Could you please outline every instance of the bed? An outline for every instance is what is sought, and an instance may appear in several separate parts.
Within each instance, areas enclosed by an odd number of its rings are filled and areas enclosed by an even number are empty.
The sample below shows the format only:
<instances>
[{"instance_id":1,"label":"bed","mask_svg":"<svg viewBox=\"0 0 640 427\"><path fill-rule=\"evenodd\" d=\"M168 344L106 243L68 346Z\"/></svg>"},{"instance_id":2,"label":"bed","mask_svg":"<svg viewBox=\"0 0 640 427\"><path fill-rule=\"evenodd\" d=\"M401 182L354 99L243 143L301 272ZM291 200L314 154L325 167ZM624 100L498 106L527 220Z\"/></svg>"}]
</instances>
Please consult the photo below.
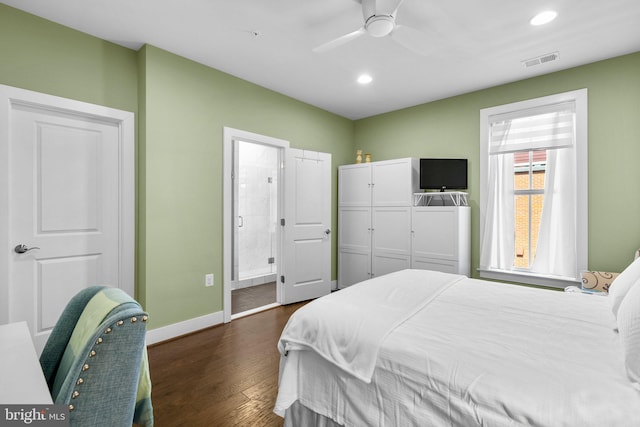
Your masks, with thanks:
<instances>
[{"instance_id":1,"label":"bed","mask_svg":"<svg viewBox=\"0 0 640 427\"><path fill-rule=\"evenodd\" d=\"M427 270L405 270L369 280L308 303L293 314L282 333L278 345L281 355L279 386L275 412L284 418L287 426L640 426L640 283L640 263L639 259L620 275L607 296L562 292L491 282Z\"/></svg>"}]
</instances>

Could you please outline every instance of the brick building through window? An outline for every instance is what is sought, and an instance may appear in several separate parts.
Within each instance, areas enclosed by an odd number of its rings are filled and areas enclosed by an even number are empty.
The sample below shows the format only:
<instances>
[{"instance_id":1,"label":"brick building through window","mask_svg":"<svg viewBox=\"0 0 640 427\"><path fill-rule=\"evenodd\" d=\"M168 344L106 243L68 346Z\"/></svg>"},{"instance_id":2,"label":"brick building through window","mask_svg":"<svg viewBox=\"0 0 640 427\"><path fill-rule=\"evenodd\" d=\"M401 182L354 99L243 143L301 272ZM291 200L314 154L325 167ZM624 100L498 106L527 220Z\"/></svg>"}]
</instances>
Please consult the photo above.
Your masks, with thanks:
<instances>
[{"instance_id":1,"label":"brick building through window","mask_svg":"<svg viewBox=\"0 0 640 427\"><path fill-rule=\"evenodd\" d=\"M515 214L514 229L515 245L514 267L528 269L535 258L537 244L538 240L544 196L545 170L547 157L545 150L537 150L533 151L514 152L514 204Z\"/></svg>"}]
</instances>

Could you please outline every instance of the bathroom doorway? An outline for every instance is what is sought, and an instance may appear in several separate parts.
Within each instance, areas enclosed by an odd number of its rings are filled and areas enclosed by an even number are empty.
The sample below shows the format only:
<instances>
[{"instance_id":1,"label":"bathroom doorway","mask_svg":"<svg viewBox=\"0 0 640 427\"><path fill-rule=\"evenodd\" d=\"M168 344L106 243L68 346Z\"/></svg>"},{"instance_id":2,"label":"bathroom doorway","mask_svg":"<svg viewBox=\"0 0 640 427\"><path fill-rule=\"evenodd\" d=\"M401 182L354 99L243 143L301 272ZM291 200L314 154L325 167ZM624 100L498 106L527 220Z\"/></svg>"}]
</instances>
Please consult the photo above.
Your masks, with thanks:
<instances>
[{"instance_id":1,"label":"bathroom doorway","mask_svg":"<svg viewBox=\"0 0 640 427\"><path fill-rule=\"evenodd\" d=\"M279 235L278 219L279 215L279 178L280 148L255 142L237 140L237 157L235 177L237 181L237 193L234 201L236 220L236 235L234 251L234 269L238 273L231 292L232 317L237 317L251 313L277 303L276 287Z\"/></svg>"}]
</instances>

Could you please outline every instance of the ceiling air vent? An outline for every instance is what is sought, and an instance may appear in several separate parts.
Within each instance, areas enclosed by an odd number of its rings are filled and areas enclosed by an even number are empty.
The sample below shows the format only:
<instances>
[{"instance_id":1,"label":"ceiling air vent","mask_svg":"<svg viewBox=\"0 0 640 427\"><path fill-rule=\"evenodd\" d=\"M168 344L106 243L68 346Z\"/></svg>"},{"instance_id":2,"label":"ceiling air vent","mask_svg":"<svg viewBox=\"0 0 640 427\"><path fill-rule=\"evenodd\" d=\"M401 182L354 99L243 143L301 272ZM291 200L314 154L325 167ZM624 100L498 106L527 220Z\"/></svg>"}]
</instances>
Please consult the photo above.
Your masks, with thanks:
<instances>
[{"instance_id":1,"label":"ceiling air vent","mask_svg":"<svg viewBox=\"0 0 640 427\"><path fill-rule=\"evenodd\" d=\"M554 61L559 59L559 52L554 52L548 54L542 55L538 57L533 58L522 61L523 65L527 68L538 65Z\"/></svg>"}]
</instances>

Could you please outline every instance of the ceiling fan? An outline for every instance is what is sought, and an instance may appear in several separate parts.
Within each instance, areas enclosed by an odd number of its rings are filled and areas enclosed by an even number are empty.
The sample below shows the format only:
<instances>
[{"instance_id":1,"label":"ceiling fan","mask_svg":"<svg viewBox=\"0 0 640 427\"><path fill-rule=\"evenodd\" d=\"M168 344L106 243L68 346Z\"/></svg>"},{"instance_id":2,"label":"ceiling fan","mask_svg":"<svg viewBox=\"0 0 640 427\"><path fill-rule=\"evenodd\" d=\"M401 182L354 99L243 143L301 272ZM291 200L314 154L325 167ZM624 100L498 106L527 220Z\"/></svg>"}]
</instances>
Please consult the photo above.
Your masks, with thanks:
<instances>
[{"instance_id":1,"label":"ceiling fan","mask_svg":"<svg viewBox=\"0 0 640 427\"><path fill-rule=\"evenodd\" d=\"M347 43L365 34L377 38L388 36L400 45L420 55L426 55L428 52L428 42L426 34L407 26L396 24L397 11L404 0L361 0L364 23L360 28L314 48L313 51L319 53L325 52Z\"/></svg>"}]
</instances>

